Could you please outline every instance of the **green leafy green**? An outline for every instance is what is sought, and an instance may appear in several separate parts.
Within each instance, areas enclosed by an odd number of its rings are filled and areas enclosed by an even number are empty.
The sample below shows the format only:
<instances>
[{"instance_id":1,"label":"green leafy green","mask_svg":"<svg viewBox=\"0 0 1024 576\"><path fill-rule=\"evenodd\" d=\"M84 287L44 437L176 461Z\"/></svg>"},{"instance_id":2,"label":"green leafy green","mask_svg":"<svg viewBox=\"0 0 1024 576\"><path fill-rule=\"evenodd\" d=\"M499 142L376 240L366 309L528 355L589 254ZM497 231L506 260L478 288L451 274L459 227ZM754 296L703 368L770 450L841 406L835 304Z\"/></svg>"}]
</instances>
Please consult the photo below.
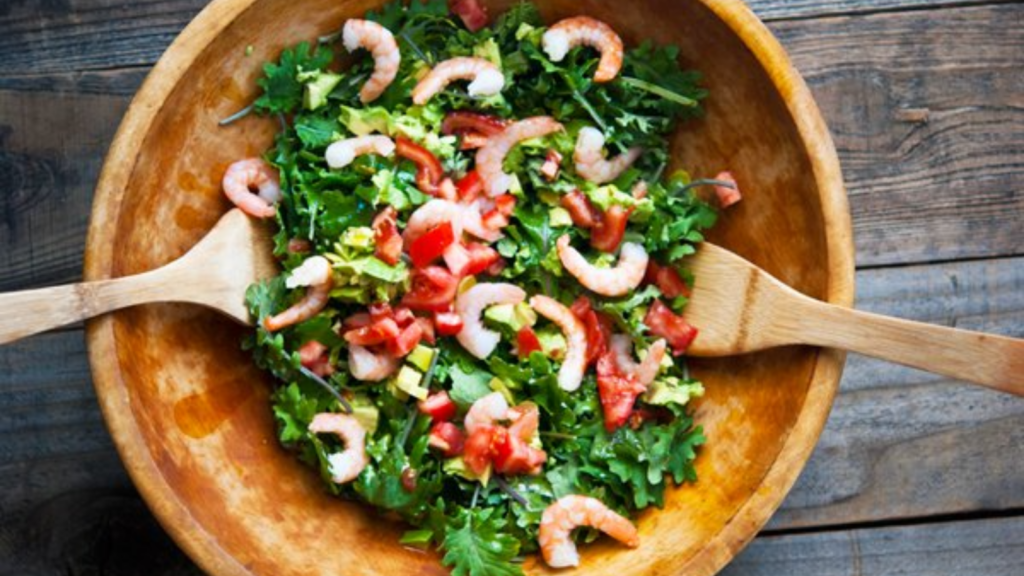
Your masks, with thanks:
<instances>
[{"instance_id":1,"label":"green leafy green","mask_svg":"<svg viewBox=\"0 0 1024 576\"><path fill-rule=\"evenodd\" d=\"M523 572L519 566L510 562L519 553L520 543L504 531L506 522L496 514L497 510L493 508L475 510L462 508L457 515L450 520L443 543L446 552L443 560L444 564L453 567L452 576L521 576Z\"/></svg>"}]
</instances>

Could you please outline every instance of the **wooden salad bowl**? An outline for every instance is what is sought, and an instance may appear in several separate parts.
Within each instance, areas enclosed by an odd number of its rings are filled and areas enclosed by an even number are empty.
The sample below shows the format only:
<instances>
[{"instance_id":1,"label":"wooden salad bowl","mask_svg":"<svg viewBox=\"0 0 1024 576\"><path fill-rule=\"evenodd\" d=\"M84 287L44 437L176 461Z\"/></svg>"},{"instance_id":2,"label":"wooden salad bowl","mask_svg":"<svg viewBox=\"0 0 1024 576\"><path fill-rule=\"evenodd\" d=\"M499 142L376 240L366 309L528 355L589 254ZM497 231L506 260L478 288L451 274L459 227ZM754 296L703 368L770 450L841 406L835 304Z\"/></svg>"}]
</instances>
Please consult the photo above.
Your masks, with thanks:
<instances>
[{"instance_id":1,"label":"wooden salad bowl","mask_svg":"<svg viewBox=\"0 0 1024 576\"><path fill-rule=\"evenodd\" d=\"M203 569L214 575L292 575L447 574L435 553L405 549L397 543L404 525L378 515L366 506L329 497L316 474L279 446L268 399L273 383L239 346L246 329L226 318L193 305L165 304L136 307L90 321L87 332L94 382L108 427L130 475L163 526ZM834 147L811 94L776 40L740 0L601 0L539 2L547 20L584 13L608 21L631 46L644 40L679 45L685 65L702 70L709 93L704 119L685 123L673 141L674 163L704 177L729 168L743 187L745 200L725 213L710 239L755 263L804 294L839 305L852 305L854 268L849 211ZM221 174L233 160L262 153L271 143L277 120L249 117L222 129L217 121L248 105L259 92L255 82L264 61L275 58L284 46L337 30L344 21L382 3L374 0L215 0L185 29L154 68L131 105L109 153L97 190L86 250L85 279L98 280L148 271L181 256L230 208L220 191ZM790 347L745 356L692 362L693 372L706 383L707 393L694 407L709 440L696 461L699 482L668 491L664 510L648 510L638 518L642 546L633 552L605 539L583 548L579 574L621 576L647 574L710 575L722 568L763 526L791 488L820 435L838 387L845 354L828 348ZM526 559L528 574L551 573L538 558ZM511 1L486 1L493 15L505 10Z\"/></svg>"}]
</instances>

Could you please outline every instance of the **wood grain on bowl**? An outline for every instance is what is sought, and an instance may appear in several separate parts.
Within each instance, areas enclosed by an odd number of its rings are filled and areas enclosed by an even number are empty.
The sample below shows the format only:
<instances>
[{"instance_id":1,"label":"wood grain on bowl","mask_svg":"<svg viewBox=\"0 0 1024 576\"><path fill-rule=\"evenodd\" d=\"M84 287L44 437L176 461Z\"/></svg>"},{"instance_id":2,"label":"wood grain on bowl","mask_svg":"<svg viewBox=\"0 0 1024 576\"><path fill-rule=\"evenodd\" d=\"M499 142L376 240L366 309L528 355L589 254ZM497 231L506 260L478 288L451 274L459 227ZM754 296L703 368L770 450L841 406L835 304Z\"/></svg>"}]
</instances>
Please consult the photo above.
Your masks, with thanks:
<instances>
[{"instance_id":1,"label":"wood grain on bowl","mask_svg":"<svg viewBox=\"0 0 1024 576\"><path fill-rule=\"evenodd\" d=\"M140 307L89 323L87 332L96 388L107 423L130 475L163 525L203 568L213 574L444 574L435 554L407 550L397 543L402 526L382 519L366 507L328 497L317 477L277 445L266 397L272 384L238 347L243 330L203 310L170 305ZM738 0L649 0L624 11L618 1L540 2L547 18L583 13L608 20L630 44L646 39L680 45L685 63L703 70L712 95L705 119L685 125L674 140L675 163L703 174L728 166L748 191L740 209L727 215L712 237L808 295L842 305L851 304L853 269L848 209L833 145L810 94L773 37ZM381 3L368 1L305 0L300 12L292 0L216 0L182 33L148 77L122 123L99 182L86 252L86 279L112 278L151 269L180 256L228 209L217 188L221 174L230 161L261 152L271 141L275 122L249 117L225 129L215 124L253 99L260 65L283 47L339 28L343 21ZM700 482L670 492L664 511L649 511L640 517L641 549L630 553L605 540L585 548L579 574L714 574L746 544L780 504L815 445L836 392L844 356L833 350L789 348L737 359L701 362L694 367L709 391L696 410L710 440L696 462ZM549 572L532 558L525 565L531 574ZM500 13L511 2L491 2L491 13Z\"/></svg>"}]
</instances>

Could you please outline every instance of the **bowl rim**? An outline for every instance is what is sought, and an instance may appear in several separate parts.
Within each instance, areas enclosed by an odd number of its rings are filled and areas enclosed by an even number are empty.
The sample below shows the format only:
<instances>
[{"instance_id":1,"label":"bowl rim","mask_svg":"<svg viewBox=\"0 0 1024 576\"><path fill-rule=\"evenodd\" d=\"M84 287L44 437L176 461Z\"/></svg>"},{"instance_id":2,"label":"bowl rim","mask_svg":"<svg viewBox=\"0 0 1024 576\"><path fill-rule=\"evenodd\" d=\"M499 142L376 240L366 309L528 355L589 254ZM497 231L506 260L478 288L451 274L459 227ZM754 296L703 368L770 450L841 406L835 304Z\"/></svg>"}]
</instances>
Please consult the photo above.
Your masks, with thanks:
<instances>
[{"instance_id":1,"label":"bowl rim","mask_svg":"<svg viewBox=\"0 0 1024 576\"><path fill-rule=\"evenodd\" d=\"M758 61L782 98L805 147L820 197L826 233L826 257L829 270L825 301L843 306L852 306L854 297L854 252L850 212L837 154L831 137L811 92L776 38L742 0L697 0L727 25ZM122 200L149 129L175 86L209 44L258 0L214 0L187 25L157 62L131 102L107 154L95 193L85 248L84 277L87 282L111 278L113 241L117 231ZM113 316L108 315L86 322L86 339L95 390L107 428L132 481L162 526L204 571L221 576L246 576L252 573L222 547L189 512L160 473L131 412L129 395L119 366L114 362L116 347ZM762 479L760 487L704 546L679 569L679 573L707 576L718 572L756 536L789 492L806 463L825 424L839 386L846 354L838 349L818 349L806 398L779 454Z\"/></svg>"}]
</instances>

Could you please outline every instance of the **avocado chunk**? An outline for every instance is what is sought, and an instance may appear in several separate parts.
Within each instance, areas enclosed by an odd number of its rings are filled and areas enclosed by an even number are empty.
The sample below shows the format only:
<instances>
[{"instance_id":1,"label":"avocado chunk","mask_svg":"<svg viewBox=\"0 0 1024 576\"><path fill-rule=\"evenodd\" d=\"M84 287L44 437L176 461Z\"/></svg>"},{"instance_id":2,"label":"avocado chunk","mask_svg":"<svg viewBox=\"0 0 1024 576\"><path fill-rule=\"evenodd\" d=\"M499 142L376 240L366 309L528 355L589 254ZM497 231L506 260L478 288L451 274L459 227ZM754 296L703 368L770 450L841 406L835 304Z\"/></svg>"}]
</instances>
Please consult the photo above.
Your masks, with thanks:
<instances>
[{"instance_id":1,"label":"avocado chunk","mask_svg":"<svg viewBox=\"0 0 1024 576\"><path fill-rule=\"evenodd\" d=\"M407 365L403 365L395 378L395 385L397 389L419 400L423 400L427 398L429 391L420 385L423 377L422 373Z\"/></svg>"},{"instance_id":2,"label":"avocado chunk","mask_svg":"<svg viewBox=\"0 0 1024 576\"><path fill-rule=\"evenodd\" d=\"M342 80L342 76L340 75L327 72L322 72L317 75L315 79L305 85L304 100L304 107L309 110L315 110L325 105L329 94Z\"/></svg>"},{"instance_id":3,"label":"avocado chunk","mask_svg":"<svg viewBox=\"0 0 1024 576\"><path fill-rule=\"evenodd\" d=\"M421 345L417 345L411 353L406 358L406 362L417 368L424 373L428 371L436 353L436 349Z\"/></svg>"}]
</instances>

